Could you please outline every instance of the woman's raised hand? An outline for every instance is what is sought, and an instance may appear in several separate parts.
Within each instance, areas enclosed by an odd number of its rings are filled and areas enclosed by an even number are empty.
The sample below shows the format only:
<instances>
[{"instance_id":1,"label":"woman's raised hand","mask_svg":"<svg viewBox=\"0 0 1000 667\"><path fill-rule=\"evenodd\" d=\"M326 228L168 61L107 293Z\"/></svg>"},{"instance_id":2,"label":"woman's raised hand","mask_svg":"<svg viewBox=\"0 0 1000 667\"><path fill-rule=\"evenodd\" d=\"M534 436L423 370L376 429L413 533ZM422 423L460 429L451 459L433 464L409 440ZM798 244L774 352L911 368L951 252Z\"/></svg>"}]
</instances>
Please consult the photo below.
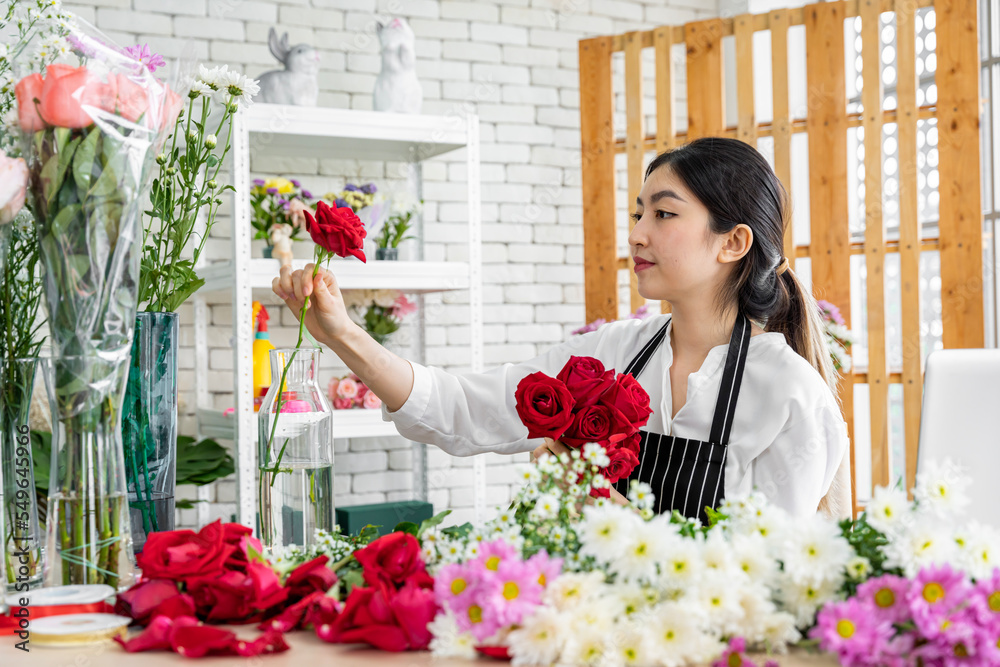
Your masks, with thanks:
<instances>
[{"instance_id":1,"label":"woman's raised hand","mask_svg":"<svg viewBox=\"0 0 1000 667\"><path fill-rule=\"evenodd\" d=\"M281 267L280 275L272 281L272 290L278 297L282 298L295 315L299 317L305 297L310 297L305 317L305 325L316 340L327 344L340 338L356 324L350 319L341 291L333 274L321 267L313 278L314 265L310 263L302 270L293 271L287 266Z\"/></svg>"}]
</instances>

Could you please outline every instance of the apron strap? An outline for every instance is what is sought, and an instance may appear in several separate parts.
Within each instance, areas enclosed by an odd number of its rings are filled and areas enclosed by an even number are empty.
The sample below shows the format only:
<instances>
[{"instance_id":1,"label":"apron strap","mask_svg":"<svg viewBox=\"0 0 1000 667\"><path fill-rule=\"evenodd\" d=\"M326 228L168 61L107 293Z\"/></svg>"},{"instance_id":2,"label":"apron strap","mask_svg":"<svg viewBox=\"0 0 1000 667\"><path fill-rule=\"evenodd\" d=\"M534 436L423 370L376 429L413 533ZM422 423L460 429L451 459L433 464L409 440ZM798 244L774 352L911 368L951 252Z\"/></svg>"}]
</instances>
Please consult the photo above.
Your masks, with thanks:
<instances>
[{"instance_id":1,"label":"apron strap","mask_svg":"<svg viewBox=\"0 0 1000 667\"><path fill-rule=\"evenodd\" d=\"M665 337L667 329L672 318L668 317L665 323L632 360L623 373L630 374L637 379L639 375L645 367Z\"/></svg>"},{"instance_id":2,"label":"apron strap","mask_svg":"<svg viewBox=\"0 0 1000 667\"><path fill-rule=\"evenodd\" d=\"M741 312L736 320L731 337L711 431L709 443L728 445L738 397L741 385L751 334L751 325L747 317Z\"/></svg>"}]
</instances>

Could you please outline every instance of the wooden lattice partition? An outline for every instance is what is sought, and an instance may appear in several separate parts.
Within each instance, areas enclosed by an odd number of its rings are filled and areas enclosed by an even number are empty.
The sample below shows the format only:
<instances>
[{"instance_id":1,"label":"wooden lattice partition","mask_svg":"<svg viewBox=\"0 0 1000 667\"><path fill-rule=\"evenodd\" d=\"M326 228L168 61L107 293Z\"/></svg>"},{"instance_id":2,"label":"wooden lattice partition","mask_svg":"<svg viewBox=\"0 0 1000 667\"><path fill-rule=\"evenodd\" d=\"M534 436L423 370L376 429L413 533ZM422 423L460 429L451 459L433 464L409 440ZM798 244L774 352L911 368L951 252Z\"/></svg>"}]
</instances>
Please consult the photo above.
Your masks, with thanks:
<instances>
[{"instance_id":1,"label":"wooden lattice partition","mask_svg":"<svg viewBox=\"0 0 1000 667\"><path fill-rule=\"evenodd\" d=\"M841 399L853 442L854 417L853 384L869 384L873 485L889 485L889 383L902 383L903 394L907 489L914 483L922 385L919 276L920 252L940 251L943 342L948 349L984 346L983 278L980 176L977 6L975 0L849 0L724 19L714 19L580 41L580 70L586 319L618 319L618 271L630 271L632 311L641 304L630 258L617 256L615 154L626 153L629 207L640 191L647 152L662 151L702 136L733 136L756 146L758 137L773 137L775 171L787 189L791 190L791 135L808 133L810 244L797 244L790 224L784 244L788 259L810 257L814 294L840 306L850 327L850 256L864 254L867 268L868 369L856 369L841 380ZM918 218L917 122L937 118L939 162L939 237L921 239ZM936 12L937 103L917 107L914 20L918 9L932 6ZM882 128L884 123L898 123L900 241L886 242L882 213ZM886 253L900 253L903 367L891 370L887 365L884 268ZM848 128L864 127L865 234L863 242L852 243L848 219ZM754 111L753 36L756 31L771 31L773 121L758 123ZM807 116L794 119L789 112L788 29L796 24L805 26L807 93ZM845 80L844 20L861 17L863 113L848 113ZM884 110L879 16L884 12L896 14L896 109ZM725 126L723 37L734 36L737 68L737 126ZM682 42L686 51L688 128L675 128L675 85L669 50ZM655 56L656 132L644 128L642 50L652 48ZM612 54L624 52L624 90L627 130L624 138L614 135Z\"/></svg>"}]
</instances>

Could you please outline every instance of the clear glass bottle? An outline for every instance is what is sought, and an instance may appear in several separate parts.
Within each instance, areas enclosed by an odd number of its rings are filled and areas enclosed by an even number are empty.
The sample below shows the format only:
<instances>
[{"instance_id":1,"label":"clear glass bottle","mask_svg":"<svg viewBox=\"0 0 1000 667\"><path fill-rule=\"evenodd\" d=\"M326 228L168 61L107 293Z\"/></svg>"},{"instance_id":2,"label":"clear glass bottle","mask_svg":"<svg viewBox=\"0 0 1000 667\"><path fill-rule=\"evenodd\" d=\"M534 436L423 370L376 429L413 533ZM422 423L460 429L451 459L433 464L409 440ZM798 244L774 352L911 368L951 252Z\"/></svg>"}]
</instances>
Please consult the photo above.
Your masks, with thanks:
<instances>
[{"instance_id":1,"label":"clear glass bottle","mask_svg":"<svg viewBox=\"0 0 1000 667\"><path fill-rule=\"evenodd\" d=\"M334 455L332 425L333 413L332 406L317 381L320 350L316 348L278 348L270 351L272 382L258 412L259 428L258 442L259 496L258 519L260 537L265 546L313 545L317 528L332 532L334 528ZM278 397L284 373L284 380L279 413Z\"/></svg>"}]
</instances>

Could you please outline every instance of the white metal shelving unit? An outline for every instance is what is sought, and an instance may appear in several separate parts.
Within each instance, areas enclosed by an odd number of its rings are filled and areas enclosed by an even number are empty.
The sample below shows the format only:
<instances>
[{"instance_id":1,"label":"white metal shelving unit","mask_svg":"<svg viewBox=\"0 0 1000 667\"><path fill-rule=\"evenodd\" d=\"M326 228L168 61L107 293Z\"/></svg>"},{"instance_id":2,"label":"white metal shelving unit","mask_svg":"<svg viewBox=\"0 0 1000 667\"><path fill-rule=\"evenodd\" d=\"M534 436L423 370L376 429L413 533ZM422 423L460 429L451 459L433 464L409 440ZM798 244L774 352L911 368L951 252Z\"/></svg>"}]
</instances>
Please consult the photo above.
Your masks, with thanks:
<instances>
[{"instance_id":1,"label":"white metal shelving unit","mask_svg":"<svg viewBox=\"0 0 1000 667\"><path fill-rule=\"evenodd\" d=\"M270 290L272 280L278 273L278 261L251 257L250 155L257 161L271 157L305 157L377 160L409 163L409 184L421 195L421 160L464 148L467 152L469 262L423 262L422 219L418 224L418 261L337 261L332 266L342 289L397 289L417 295L418 309L414 332L416 359L423 362L424 293L468 289L470 296L471 368L474 373L483 371L479 130L478 118L473 115L442 116L393 114L377 112L258 104L239 111L234 119L232 145L233 203L232 258L199 267L199 273L207 282L194 301L197 416L199 437L233 438L236 450L238 522L250 526L256 525L257 414L253 412L251 308L254 290ZM229 416L207 407L207 313L204 292L232 289L235 415ZM334 431L336 439L396 435L395 425L381 420L381 410L335 411ZM414 443L414 492L419 498L427 497L426 446ZM478 457L473 465L475 520L481 521L485 507L485 462ZM199 504L199 522L207 521L207 506ZM207 498L207 491L200 490L199 498ZM297 269L307 262L299 259Z\"/></svg>"}]
</instances>

